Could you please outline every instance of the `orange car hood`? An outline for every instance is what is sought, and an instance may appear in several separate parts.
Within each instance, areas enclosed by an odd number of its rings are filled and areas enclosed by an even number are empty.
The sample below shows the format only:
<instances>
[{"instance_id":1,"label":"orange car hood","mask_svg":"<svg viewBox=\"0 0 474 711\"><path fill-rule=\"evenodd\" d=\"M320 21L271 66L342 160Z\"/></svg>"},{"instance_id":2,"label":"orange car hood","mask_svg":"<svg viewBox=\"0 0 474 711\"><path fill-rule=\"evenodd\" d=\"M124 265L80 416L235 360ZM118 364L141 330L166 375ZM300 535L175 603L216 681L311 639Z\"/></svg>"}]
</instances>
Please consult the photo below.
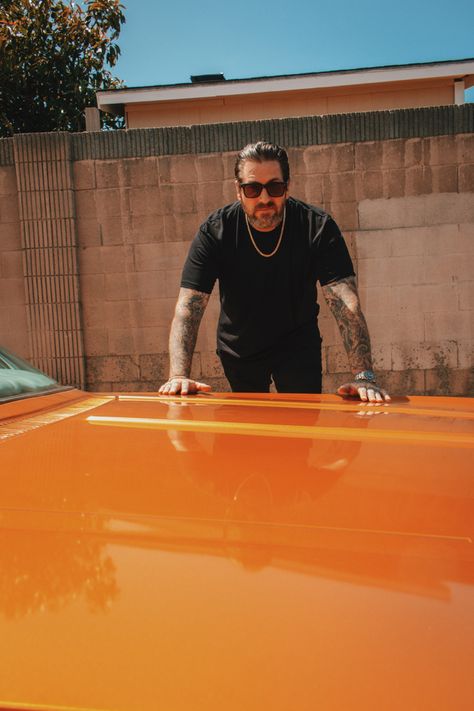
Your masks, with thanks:
<instances>
[{"instance_id":1,"label":"orange car hood","mask_svg":"<svg viewBox=\"0 0 474 711\"><path fill-rule=\"evenodd\" d=\"M474 402L468 399L412 398L377 407L342 401L334 396L222 395L168 399L151 395L91 396L74 391L0 406L0 688L0 709L99 709L110 711L243 711L408 709L470 711L474 703Z\"/></svg>"}]
</instances>

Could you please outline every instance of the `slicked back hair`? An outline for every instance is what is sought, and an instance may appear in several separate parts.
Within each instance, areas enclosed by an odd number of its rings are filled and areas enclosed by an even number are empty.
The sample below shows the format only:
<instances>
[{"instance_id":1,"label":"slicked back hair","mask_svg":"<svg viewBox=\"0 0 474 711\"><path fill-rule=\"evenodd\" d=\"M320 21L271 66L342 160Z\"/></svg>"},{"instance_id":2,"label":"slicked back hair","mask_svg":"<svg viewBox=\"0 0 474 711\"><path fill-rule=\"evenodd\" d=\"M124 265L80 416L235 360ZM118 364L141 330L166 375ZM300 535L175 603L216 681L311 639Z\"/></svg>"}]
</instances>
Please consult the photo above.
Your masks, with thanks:
<instances>
[{"instance_id":1,"label":"slicked back hair","mask_svg":"<svg viewBox=\"0 0 474 711\"><path fill-rule=\"evenodd\" d=\"M282 174L283 181L288 183L290 175L288 156L285 149L275 144L264 141L258 141L258 142L246 145L239 153L236 159L235 166L235 178L240 183L240 171L242 164L246 161L260 162L271 161L278 161L280 165Z\"/></svg>"}]
</instances>

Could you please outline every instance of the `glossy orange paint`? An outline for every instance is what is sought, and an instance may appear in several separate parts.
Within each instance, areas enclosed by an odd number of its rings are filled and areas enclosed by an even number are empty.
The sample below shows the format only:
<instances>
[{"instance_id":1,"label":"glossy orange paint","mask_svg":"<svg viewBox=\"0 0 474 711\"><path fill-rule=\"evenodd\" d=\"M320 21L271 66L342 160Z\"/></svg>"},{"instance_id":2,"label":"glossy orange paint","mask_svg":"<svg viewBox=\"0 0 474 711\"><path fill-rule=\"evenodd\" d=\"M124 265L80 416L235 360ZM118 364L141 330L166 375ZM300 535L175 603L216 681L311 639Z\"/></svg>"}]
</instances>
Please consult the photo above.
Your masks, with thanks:
<instances>
[{"instance_id":1,"label":"glossy orange paint","mask_svg":"<svg viewBox=\"0 0 474 711\"><path fill-rule=\"evenodd\" d=\"M378 407L343 401L335 396L221 394L171 399L150 395L91 395L72 392L23 400L25 409L0 404L0 572L0 708L93 709L134 711L179 710L383 709L471 710L474 696L474 403L471 399L414 397Z\"/></svg>"}]
</instances>

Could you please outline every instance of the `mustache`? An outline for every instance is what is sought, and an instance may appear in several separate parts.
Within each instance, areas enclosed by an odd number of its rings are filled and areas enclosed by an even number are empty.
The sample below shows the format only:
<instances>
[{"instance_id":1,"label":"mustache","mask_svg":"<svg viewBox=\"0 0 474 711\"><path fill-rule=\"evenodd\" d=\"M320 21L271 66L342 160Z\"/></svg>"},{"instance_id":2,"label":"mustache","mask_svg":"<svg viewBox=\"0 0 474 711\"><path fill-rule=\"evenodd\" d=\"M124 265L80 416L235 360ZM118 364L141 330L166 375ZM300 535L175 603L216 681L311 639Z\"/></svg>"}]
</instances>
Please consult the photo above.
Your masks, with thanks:
<instances>
[{"instance_id":1,"label":"mustache","mask_svg":"<svg viewBox=\"0 0 474 711\"><path fill-rule=\"evenodd\" d=\"M275 203L272 201L270 201L266 203L259 203L255 206L255 210L263 208L267 208L271 207L276 208Z\"/></svg>"}]
</instances>

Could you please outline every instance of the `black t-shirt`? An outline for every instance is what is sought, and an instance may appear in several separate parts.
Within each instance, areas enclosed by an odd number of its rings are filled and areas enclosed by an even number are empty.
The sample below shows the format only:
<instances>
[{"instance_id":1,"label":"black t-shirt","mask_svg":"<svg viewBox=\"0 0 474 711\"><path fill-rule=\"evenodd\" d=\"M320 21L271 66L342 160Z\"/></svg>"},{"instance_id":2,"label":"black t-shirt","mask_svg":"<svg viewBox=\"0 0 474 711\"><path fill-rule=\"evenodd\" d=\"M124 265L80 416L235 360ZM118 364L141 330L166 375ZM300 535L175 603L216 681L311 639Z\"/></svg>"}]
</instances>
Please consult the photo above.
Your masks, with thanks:
<instances>
[{"instance_id":1,"label":"black t-shirt","mask_svg":"<svg viewBox=\"0 0 474 711\"><path fill-rule=\"evenodd\" d=\"M247 359L258 358L297 347L311 339L320 340L317 322L318 308L316 290L317 280L323 285L354 275L351 259L340 231L333 219L326 212L290 197L286 204L286 221L283 235L279 248L272 257L262 257L251 242L240 201L224 207L211 214L201 226L192 244L183 270L181 286L210 294L217 279L219 283L221 308L217 336L218 350L236 357ZM271 253L278 241L280 230L280 225L274 231L265 233L251 230L258 248L266 254Z\"/></svg>"}]
</instances>

